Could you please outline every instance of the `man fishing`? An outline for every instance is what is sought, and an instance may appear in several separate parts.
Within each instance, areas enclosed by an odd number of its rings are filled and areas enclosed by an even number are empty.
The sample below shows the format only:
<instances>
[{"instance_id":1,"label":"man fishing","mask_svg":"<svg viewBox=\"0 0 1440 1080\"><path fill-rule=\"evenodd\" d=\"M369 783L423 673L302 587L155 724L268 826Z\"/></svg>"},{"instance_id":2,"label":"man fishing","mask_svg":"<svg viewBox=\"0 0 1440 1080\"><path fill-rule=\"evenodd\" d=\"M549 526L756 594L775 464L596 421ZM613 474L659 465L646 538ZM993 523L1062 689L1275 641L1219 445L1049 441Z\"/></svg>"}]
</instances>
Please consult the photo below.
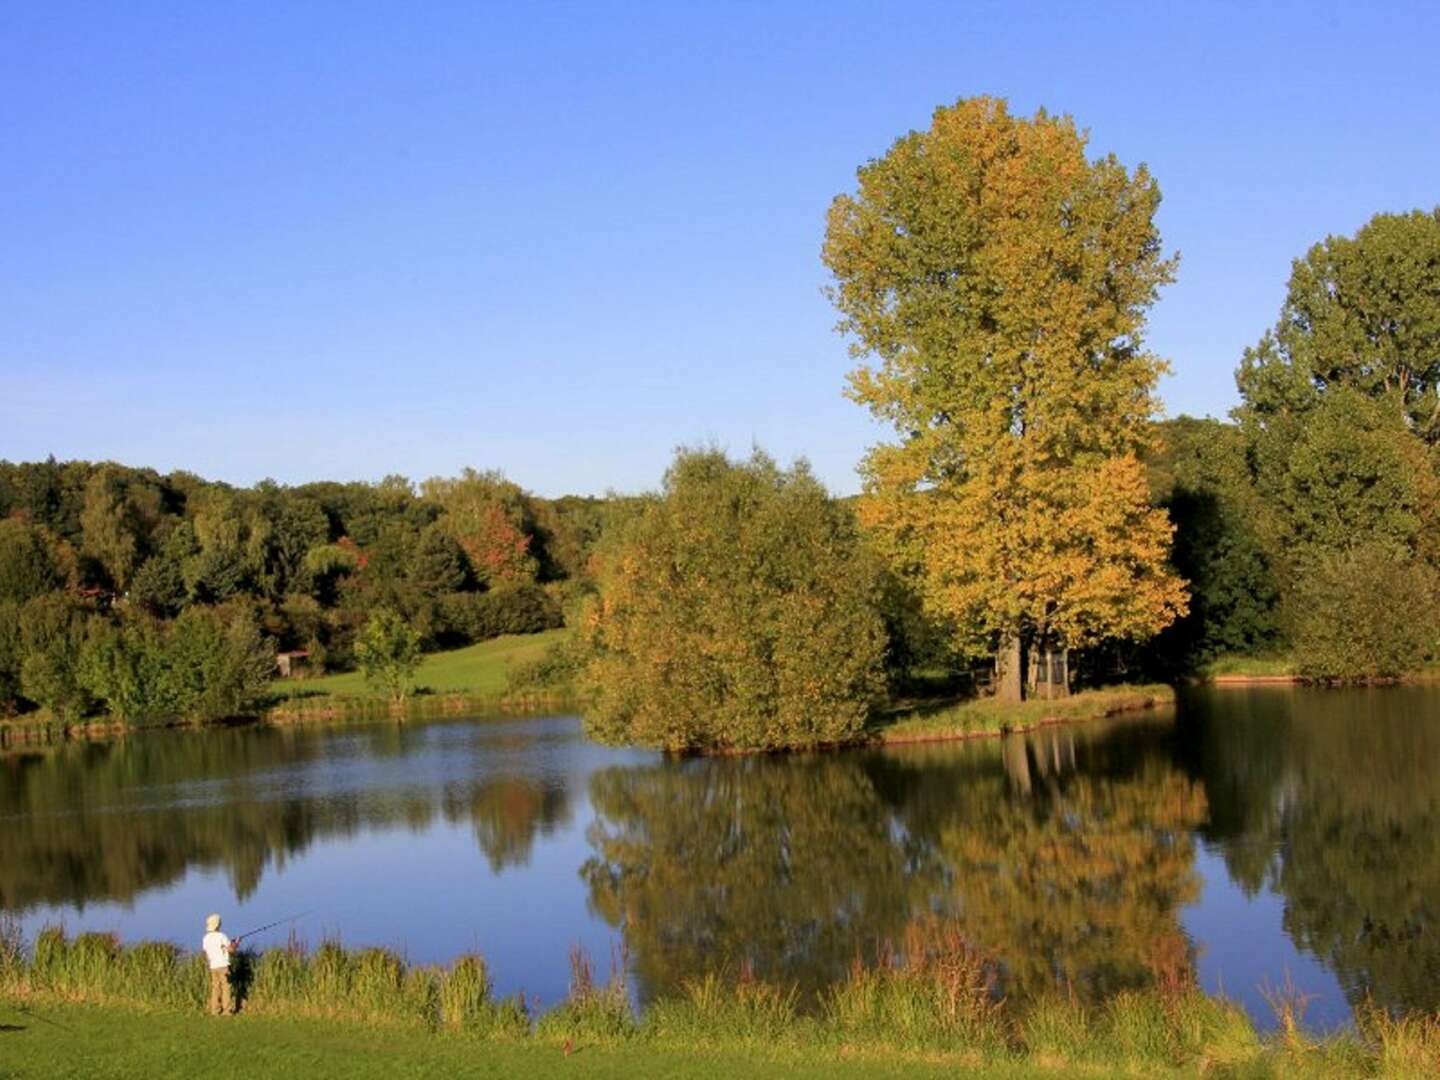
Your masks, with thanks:
<instances>
[{"instance_id":1,"label":"man fishing","mask_svg":"<svg viewBox=\"0 0 1440 1080\"><path fill-rule=\"evenodd\" d=\"M230 960L236 946L227 935L221 932L221 916L213 913L206 918L206 933L202 939L202 949L208 961L210 980L208 1011L214 1015L228 1015L234 1012L230 973Z\"/></svg>"}]
</instances>

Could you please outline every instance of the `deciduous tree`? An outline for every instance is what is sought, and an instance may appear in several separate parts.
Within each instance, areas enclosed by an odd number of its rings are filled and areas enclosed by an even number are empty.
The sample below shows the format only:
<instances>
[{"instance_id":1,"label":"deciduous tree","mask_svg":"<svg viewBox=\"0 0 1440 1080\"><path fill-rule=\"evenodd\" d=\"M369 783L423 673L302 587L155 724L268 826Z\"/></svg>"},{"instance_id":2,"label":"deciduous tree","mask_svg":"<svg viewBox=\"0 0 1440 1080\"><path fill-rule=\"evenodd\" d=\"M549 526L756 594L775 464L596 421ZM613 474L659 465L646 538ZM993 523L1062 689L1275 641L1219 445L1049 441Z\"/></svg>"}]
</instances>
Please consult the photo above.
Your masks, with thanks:
<instances>
[{"instance_id":1,"label":"deciduous tree","mask_svg":"<svg viewBox=\"0 0 1440 1080\"><path fill-rule=\"evenodd\" d=\"M848 511L834 502L802 463L786 471L758 451L747 462L731 463L719 450L680 451L661 490L624 526L602 554L598 593L580 617L589 655L584 680L590 692L587 727L602 739L680 749L801 746L847 739L859 733L884 685L885 632L879 609L879 576L864 555Z\"/></svg>"},{"instance_id":2,"label":"deciduous tree","mask_svg":"<svg viewBox=\"0 0 1440 1080\"><path fill-rule=\"evenodd\" d=\"M823 258L836 279L831 294L865 364L851 374L849 395L899 431L900 441L873 449L863 465L862 520L879 534L896 563L914 576L933 612L951 620L973 652L999 647L1001 695L1018 699L1023 646L1081 646L1107 638L1141 638L1154 634L1185 610L1184 588L1166 564L1172 527L1151 505L1139 454L1151 443L1155 384L1164 362L1144 348L1145 311L1174 273L1153 223L1160 190L1143 166L1131 172L1113 157L1087 159L1086 138L1066 116L1012 117L1003 101L975 97L936 111L929 130L910 133L859 170L858 192L839 196L830 207Z\"/></svg>"},{"instance_id":3,"label":"deciduous tree","mask_svg":"<svg viewBox=\"0 0 1440 1080\"><path fill-rule=\"evenodd\" d=\"M401 705L413 688L415 674L421 662L421 638L419 633L394 611L382 608L371 615L355 645L355 654L367 681L384 689L394 704Z\"/></svg>"}]
</instances>

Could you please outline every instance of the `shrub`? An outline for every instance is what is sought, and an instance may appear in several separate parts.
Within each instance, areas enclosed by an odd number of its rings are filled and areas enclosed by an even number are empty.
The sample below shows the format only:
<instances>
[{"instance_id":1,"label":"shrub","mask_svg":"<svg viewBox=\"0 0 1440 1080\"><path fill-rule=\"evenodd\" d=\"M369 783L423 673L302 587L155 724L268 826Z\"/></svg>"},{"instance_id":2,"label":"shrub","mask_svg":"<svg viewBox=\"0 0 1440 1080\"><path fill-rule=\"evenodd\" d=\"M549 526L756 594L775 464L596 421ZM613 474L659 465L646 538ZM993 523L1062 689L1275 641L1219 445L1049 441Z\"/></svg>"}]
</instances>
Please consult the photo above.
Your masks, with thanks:
<instances>
[{"instance_id":1,"label":"shrub","mask_svg":"<svg viewBox=\"0 0 1440 1080\"><path fill-rule=\"evenodd\" d=\"M1341 552L1327 553L1309 561L1298 577L1291 603L1294 649L1299 673L1314 679L1355 680L1394 677L1417 668L1434 653L1439 625L1436 618L1437 582L1434 570L1385 543L1367 543Z\"/></svg>"},{"instance_id":2,"label":"shrub","mask_svg":"<svg viewBox=\"0 0 1440 1080\"><path fill-rule=\"evenodd\" d=\"M497 588L481 593L456 593L440 598L440 622L447 637L469 643L486 640L505 634L527 634L560 627L564 621L560 605L552 594L539 585L523 584Z\"/></svg>"},{"instance_id":3,"label":"shrub","mask_svg":"<svg viewBox=\"0 0 1440 1080\"><path fill-rule=\"evenodd\" d=\"M584 666L584 655L577 641L569 638L550 644L540 656L533 660L514 662L507 671L506 694L511 697L523 697L529 695L567 694L572 692Z\"/></svg>"},{"instance_id":4,"label":"shrub","mask_svg":"<svg viewBox=\"0 0 1440 1080\"><path fill-rule=\"evenodd\" d=\"M394 703L401 703L413 687L414 677L421 661L421 635L396 612L382 608L371 616L355 645L355 653L367 682L383 688Z\"/></svg>"},{"instance_id":5,"label":"shrub","mask_svg":"<svg viewBox=\"0 0 1440 1080\"><path fill-rule=\"evenodd\" d=\"M802 461L786 472L758 451L745 463L731 463L718 451L681 451L666 476L662 492L617 529L599 558L598 591L580 615L580 632L587 651L582 690L588 701L587 728L602 741L641 743L673 750L804 746L852 738L860 732L884 688L885 631L879 611L879 572L861 548L850 513L830 498Z\"/></svg>"}]
</instances>

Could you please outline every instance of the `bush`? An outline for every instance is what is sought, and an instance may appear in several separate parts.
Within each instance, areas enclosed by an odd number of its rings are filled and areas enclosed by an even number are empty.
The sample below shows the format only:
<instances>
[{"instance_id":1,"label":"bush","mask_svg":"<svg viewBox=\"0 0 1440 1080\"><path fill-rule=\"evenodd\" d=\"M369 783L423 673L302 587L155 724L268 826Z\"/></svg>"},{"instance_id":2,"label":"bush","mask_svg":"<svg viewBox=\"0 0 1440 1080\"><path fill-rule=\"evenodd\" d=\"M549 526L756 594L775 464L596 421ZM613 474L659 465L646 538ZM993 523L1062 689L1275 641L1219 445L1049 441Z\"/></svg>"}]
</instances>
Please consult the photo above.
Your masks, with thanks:
<instances>
[{"instance_id":1,"label":"bush","mask_svg":"<svg viewBox=\"0 0 1440 1080\"><path fill-rule=\"evenodd\" d=\"M1307 677L1331 680L1360 680L1394 677L1419 668L1434 652L1439 628L1436 615L1437 581L1434 570L1386 544L1371 543L1308 560L1296 583L1290 609L1297 671Z\"/></svg>"},{"instance_id":2,"label":"bush","mask_svg":"<svg viewBox=\"0 0 1440 1080\"><path fill-rule=\"evenodd\" d=\"M421 635L393 610L380 609L371 616L355 645L356 657L368 683L383 688L393 702L401 703L413 687L414 677L421 661Z\"/></svg>"},{"instance_id":3,"label":"bush","mask_svg":"<svg viewBox=\"0 0 1440 1080\"><path fill-rule=\"evenodd\" d=\"M786 472L758 451L747 463L731 463L718 451L681 451L667 474L662 492L616 529L601 553L597 592L580 614L580 632L587 651L583 682L589 732L605 741L639 743L673 750L802 746L851 739L862 731L871 709L885 688L886 634L880 613L879 571L862 550L850 512L832 500L802 462Z\"/></svg>"},{"instance_id":4,"label":"bush","mask_svg":"<svg viewBox=\"0 0 1440 1080\"><path fill-rule=\"evenodd\" d=\"M268 688L275 666L273 646L262 637L253 619L245 609L226 610L191 607L170 625L139 616L116 625L93 624L81 652L80 679L86 690L101 700L116 718L131 724L160 722L182 718L200 722L240 715L255 707Z\"/></svg>"},{"instance_id":5,"label":"bush","mask_svg":"<svg viewBox=\"0 0 1440 1080\"><path fill-rule=\"evenodd\" d=\"M440 598L441 622L448 637L464 643L484 641L504 634L522 634L535 633L561 626L564 621L559 602L541 586L532 583L493 589L482 593L456 593Z\"/></svg>"},{"instance_id":6,"label":"bush","mask_svg":"<svg viewBox=\"0 0 1440 1080\"><path fill-rule=\"evenodd\" d=\"M584 653L577 641L567 637L548 646L542 654L534 660L514 662L507 671L506 695L510 697L523 697L527 695L551 695L572 693L584 667Z\"/></svg>"}]
</instances>

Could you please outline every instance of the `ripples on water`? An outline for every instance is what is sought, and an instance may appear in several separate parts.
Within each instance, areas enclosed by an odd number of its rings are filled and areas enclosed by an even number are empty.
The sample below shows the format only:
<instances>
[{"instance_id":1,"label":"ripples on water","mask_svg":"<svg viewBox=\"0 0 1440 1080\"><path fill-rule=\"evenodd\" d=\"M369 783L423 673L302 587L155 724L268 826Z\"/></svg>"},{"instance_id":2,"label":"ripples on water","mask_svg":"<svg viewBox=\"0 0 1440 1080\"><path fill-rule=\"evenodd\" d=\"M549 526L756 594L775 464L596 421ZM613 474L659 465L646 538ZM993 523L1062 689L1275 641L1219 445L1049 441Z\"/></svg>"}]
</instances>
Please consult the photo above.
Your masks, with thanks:
<instances>
[{"instance_id":1,"label":"ripples on water","mask_svg":"<svg viewBox=\"0 0 1440 1080\"><path fill-rule=\"evenodd\" d=\"M477 948L492 962L498 989L551 1003L563 995L571 945L605 958L623 941L638 997L651 998L716 965L817 991L926 914L947 916L998 962L1002 991L1019 999L1064 984L1086 999L1195 974L1209 990L1223 989L1266 1019L1261 987L1287 980L1316 995L1308 1019L1319 1028L1340 1025L1363 996L1396 1007L1440 1008L1440 819L1440 689L1409 687L1350 691L1267 689L1188 692L1177 710L1122 722L1052 729L1028 738L809 755L674 760L587 743L574 717L320 729L248 729L139 735L119 742L0 757L0 904L32 933L48 923L195 943L205 913L219 909L235 931L309 908L297 931L312 944L331 933L351 944L388 944L425 963Z\"/></svg>"}]
</instances>

